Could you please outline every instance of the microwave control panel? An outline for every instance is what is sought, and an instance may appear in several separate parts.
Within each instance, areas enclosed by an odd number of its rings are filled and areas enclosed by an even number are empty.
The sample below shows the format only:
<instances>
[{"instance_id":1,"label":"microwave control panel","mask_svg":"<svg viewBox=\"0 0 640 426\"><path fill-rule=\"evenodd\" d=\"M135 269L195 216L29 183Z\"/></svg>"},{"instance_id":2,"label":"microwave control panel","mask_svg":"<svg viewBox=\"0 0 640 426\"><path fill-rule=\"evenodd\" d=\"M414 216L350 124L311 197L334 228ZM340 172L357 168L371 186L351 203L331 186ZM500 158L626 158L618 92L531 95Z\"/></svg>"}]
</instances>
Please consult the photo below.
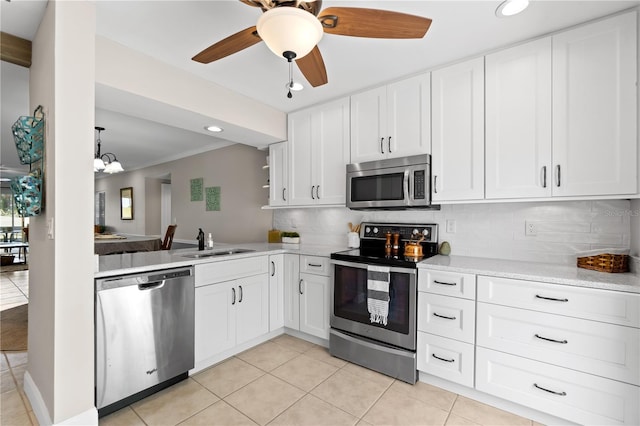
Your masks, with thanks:
<instances>
[{"instance_id":1,"label":"microwave control panel","mask_svg":"<svg viewBox=\"0 0 640 426\"><path fill-rule=\"evenodd\" d=\"M413 198L417 200L420 199L425 199L425 170L416 170L414 173L414 191Z\"/></svg>"}]
</instances>

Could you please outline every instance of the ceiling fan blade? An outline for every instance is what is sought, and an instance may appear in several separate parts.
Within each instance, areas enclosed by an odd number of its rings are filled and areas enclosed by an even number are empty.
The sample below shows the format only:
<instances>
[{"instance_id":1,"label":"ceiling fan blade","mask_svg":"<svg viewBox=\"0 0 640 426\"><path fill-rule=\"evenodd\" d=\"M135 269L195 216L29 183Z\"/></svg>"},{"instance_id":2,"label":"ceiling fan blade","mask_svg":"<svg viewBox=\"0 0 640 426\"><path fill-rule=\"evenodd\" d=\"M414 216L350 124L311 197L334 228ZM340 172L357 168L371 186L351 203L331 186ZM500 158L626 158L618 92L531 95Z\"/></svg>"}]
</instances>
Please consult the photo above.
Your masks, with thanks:
<instances>
[{"instance_id":1,"label":"ceiling fan blade","mask_svg":"<svg viewBox=\"0 0 640 426\"><path fill-rule=\"evenodd\" d=\"M329 7L321 12L319 18L326 33L349 36L375 38L401 39L416 38L422 38L430 27L432 20L428 18L397 12L376 9L341 7Z\"/></svg>"},{"instance_id":2,"label":"ceiling fan blade","mask_svg":"<svg viewBox=\"0 0 640 426\"><path fill-rule=\"evenodd\" d=\"M240 51L262 41L258 34L255 25L232 35L216 43L205 49L193 57L192 60L206 64L220 59Z\"/></svg>"},{"instance_id":3,"label":"ceiling fan blade","mask_svg":"<svg viewBox=\"0 0 640 426\"><path fill-rule=\"evenodd\" d=\"M312 51L300 59L296 59L296 63L298 67L307 80L314 88L325 84L328 82L325 65L319 49L316 45Z\"/></svg>"}]
</instances>

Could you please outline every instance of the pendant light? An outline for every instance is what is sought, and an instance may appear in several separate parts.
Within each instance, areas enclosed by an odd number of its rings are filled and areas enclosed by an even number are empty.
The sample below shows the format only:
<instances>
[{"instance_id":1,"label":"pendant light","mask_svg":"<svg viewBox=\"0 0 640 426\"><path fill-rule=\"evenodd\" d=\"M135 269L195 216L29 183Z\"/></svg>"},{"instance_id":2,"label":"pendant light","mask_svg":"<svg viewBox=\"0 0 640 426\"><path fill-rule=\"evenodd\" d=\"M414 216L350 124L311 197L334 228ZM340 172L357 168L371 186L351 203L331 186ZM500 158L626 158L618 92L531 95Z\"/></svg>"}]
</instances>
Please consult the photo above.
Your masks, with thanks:
<instances>
[{"instance_id":1,"label":"pendant light","mask_svg":"<svg viewBox=\"0 0 640 426\"><path fill-rule=\"evenodd\" d=\"M120 162L116 158L115 154L108 152L101 155L101 132L105 130L105 128L96 126L95 129L98 133L96 142L97 144L97 150L94 159L94 172L102 172L110 174L123 172L124 170Z\"/></svg>"}]
</instances>

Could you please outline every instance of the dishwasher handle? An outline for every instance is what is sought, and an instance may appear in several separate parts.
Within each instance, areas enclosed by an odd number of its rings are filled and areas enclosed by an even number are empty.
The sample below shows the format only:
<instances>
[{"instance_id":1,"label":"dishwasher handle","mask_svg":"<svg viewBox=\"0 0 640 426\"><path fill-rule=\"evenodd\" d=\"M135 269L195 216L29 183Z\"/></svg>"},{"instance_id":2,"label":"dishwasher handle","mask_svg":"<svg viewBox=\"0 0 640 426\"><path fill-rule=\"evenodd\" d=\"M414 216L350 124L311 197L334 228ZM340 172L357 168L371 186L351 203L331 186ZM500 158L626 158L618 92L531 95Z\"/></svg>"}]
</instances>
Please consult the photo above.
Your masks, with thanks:
<instances>
[{"instance_id":1,"label":"dishwasher handle","mask_svg":"<svg viewBox=\"0 0 640 426\"><path fill-rule=\"evenodd\" d=\"M163 281L158 281L141 284L138 285L138 290L144 291L145 290L151 290L160 288L164 287L166 280L161 280Z\"/></svg>"}]
</instances>

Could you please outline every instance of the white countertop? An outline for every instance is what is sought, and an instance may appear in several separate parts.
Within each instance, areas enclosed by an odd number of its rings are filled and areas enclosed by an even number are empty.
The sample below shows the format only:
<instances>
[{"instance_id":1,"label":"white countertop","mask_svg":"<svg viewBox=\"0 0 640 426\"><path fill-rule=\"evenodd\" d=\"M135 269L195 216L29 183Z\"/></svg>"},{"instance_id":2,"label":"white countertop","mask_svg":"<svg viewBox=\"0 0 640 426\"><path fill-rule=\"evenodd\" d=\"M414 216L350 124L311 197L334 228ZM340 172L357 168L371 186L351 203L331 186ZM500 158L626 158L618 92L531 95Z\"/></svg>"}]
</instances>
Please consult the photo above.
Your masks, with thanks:
<instances>
[{"instance_id":1,"label":"white countertop","mask_svg":"<svg viewBox=\"0 0 640 426\"><path fill-rule=\"evenodd\" d=\"M300 244L245 243L247 244L215 244L213 248L207 251L214 251L233 248L252 249L252 252L195 259L183 256L190 253L204 253L208 250L200 252L196 249L191 248L163 251L141 252L98 256L98 267L94 277L100 278L119 275L148 272L153 270L166 269L222 261L239 258L254 257L260 255L268 255L286 253L329 257L331 253L348 249L343 246L332 246Z\"/></svg>"},{"instance_id":2,"label":"white countertop","mask_svg":"<svg viewBox=\"0 0 640 426\"><path fill-rule=\"evenodd\" d=\"M468 273L542 282L636 293L640 293L640 275L632 273L608 273L589 270L570 265L552 264L543 263L460 256L445 256L437 255L419 263L417 268L426 268L445 271Z\"/></svg>"}]
</instances>

